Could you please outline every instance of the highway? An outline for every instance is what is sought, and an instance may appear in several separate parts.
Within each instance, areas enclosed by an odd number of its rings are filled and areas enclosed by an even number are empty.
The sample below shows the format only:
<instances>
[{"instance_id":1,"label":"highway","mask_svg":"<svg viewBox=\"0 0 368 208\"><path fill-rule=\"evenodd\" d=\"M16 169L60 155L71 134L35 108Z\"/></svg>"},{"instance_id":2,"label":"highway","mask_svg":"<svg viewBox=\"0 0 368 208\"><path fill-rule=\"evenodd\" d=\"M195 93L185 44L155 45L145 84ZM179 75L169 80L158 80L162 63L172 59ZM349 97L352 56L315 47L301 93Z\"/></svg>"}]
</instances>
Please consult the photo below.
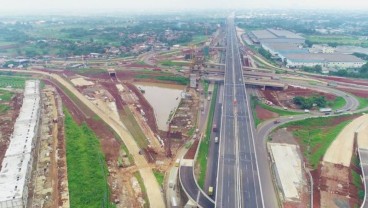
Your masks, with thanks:
<instances>
[{"instance_id":1,"label":"highway","mask_svg":"<svg viewBox=\"0 0 368 208\"><path fill-rule=\"evenodd\" d=\"M249 102L245 88L237 38L232 16L228 20L226 40L226 49L225 72L224 82L223 105L221 125L220 144L220 148L218 164L216 199L216 207L222 208L241 207L250 207L255 208L264 206L257 160L254 143L253 126L251 122Z\"/></svg>"}]
</instances>

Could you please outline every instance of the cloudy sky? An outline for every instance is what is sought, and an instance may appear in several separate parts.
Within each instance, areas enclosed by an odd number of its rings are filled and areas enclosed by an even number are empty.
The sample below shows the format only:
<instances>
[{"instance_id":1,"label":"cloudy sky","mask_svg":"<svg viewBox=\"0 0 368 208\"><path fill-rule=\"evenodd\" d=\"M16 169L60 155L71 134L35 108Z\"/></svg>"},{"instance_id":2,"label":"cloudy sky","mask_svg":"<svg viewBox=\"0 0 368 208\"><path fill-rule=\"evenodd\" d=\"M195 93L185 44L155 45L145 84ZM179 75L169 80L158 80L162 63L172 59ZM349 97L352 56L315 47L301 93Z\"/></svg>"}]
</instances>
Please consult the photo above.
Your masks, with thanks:
<instances>
[{"instance_id":1,"label":"cloudy sky","mask_svg":"<svg viewBox=\"0 0 368 208\"><path fill-rule=\"evenodd\" d=\"M0 0L0 12L5 13L19 12L32 13L37 13L41 11L46 11L46 12L62 10L63 11L90 11L101 12L111 10L117 11L148 10L166 10L187 9L224 8L228 9L239 8L304 8L308 9L312 8L335 9L353 9L368 10L368 0Z\"/></svg>"}]
</instances>

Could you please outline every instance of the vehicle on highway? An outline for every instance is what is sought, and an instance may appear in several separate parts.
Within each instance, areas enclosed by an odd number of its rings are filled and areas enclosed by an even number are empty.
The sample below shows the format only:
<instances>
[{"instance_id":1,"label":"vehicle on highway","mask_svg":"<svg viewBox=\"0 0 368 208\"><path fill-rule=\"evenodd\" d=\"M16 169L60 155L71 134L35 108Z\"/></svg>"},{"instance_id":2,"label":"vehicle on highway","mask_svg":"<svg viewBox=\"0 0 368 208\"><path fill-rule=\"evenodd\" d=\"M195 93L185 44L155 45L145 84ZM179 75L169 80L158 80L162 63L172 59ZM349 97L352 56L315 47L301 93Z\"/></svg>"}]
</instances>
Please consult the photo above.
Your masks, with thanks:
<instances>
[{"instance_id":1,"label":"vehicle on highway","mask_svg":"<svg viewBox=\"0 0 368 208\"><path fill-rule=\"evenodd\" d=\"M281 122L282 121L278 120L274 120L274 122L272 123L277 124Z\"/></svg>"},{"instance_id":2,"label":"vehicle on highway","mask_svg":"<svg viewBox=\"0 0 368 208\"><path fill-rule=\"evenodd\" d=\"M212 128L213 132L217 132L218 131L217 126L215 123L213 126L213 130Z\"/></svg>"},{"instance_id":3,"label":"vehicle on highway","mask_svg":"<svg viewBox=\"0 0 368 208\"><path fill-rule=\"evenodd\" d=\"M306 109L303 111L306 113L310 113L310 110Z\"/></svg>"},{"instance_id":4,"label":"vehicle on highway","mask_svg":"<svg viewBox=\"0 0 368 208\"><path fill-rule=\"evenodd\" d=\"M215 137L215 143L218 143L218 137Z\"/></svg>"},{"instance_id":5,"label":"vehicle on highway","mask_svg":"<svg viewBox=\"0 0 368 208\"><path fill-rule=\"evenodd\" d=\"M339 114L345 111L341 109L339 110L337 110L333 113L335 114Z\"/></svg>"},{"instance_id":6,"label":"vehicle on highway","mask_svg":"<svg viewBox=\"0 0 368 208\"><path fill-rule=\"evenodd\" d=\"M210 186L208 191L208 195L211 196L213 195L213 188L214 187Z\"/></svg>"},{"instance_id":7,"label":"vehicle on highway","mask_svg":"<svg viewBox=\"0 0 368 208\"><path fill-rule=\"evenodd\" d=\"M175 167L179 167L180 163L180 159L177 159L175 163Z\"/></svg>"},{"instance_id":8,"label":"vehicle on highway","mask_svg":"<svg viewBox=\"0 0 368 208\"><path fill-rule=\"evenodd\" d=\"M171 208L179 208L179 206L175 197L172 197L171 200Z\"/></svg>"}]
</instances>

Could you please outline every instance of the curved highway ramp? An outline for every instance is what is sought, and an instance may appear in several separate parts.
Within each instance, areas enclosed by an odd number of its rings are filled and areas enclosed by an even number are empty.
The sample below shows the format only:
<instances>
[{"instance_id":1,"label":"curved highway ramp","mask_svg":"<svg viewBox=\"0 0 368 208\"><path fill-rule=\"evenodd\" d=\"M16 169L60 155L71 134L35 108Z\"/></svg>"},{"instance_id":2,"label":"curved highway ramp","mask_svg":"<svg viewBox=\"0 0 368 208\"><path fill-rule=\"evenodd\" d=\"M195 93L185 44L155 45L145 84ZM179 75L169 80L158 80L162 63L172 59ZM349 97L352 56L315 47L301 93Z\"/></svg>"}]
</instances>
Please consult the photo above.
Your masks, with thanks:
<instances>
[{"instance_id":1,"label":"curved highway ramp","mask_svg":"<svg viewBox=\"0 0 368 208\"><path fill-rule=\"evenodd\" d=\"M181 165L179 169L179 176L180 182L184 190L188 196L190 198L197 203L199 207L206 208L214 208L215 204L213 200L208 197L198 186L195 180L193 172L193 165L194 161L192 160L184 160Z\"/></svg>"}]
</instances>

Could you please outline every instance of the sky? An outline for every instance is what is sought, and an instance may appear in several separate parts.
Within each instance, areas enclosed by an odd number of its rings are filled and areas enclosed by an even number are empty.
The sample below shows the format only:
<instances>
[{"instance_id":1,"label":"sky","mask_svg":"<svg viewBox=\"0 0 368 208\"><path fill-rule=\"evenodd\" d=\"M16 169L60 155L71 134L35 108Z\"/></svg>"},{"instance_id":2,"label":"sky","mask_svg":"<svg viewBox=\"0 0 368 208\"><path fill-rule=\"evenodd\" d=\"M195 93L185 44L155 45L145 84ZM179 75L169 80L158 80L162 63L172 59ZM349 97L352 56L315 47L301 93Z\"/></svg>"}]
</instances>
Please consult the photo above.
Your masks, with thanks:
<instances>
[{"instance_id":1,"label":"sky","mask_svg":"<svg viewBox=\"0 0 368 208\"><path fill-rule=\"evenodd\" d=\"M131 11L154 10L168 11L169 10L194 9L223 9L246 8L252 9L257 8L264 8L269 9L273 8L282 9L282 8L289 9L335 9L352 10L356 9L368 11L368 0L0 0L0 13L11 13L15 12L19 13L35 13L44 12L48 13L56 11L77 11L91 13L97 12L96 13L108 11Z\"/></svg>"}]
</instances>

